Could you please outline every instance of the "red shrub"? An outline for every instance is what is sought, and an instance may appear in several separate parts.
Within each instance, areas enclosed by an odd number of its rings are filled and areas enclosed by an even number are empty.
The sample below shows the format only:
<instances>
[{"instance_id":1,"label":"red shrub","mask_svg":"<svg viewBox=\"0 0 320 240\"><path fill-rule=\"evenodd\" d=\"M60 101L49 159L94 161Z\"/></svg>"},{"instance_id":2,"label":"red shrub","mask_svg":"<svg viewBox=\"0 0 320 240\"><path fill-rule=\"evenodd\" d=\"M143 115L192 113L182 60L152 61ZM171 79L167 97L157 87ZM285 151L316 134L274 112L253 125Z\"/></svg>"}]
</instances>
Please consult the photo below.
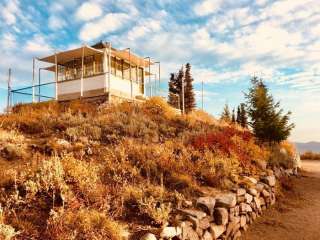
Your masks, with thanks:
<instances>
[{"instance_id":1,"label":"red shrub","mask_svg":"<svg viewBox=\"0 0 320 240\"><path fill-rule=\"evenodd\" d=\"M246 150L234 141L233 137L238 137L241 141L245 142L249 142L252 138L252 134L248 131L240 131L232 127L228 127L217 131L205 134L198 135L192 138L191 144L194 148L199 150L203 150L207 148L213 151L218 151L229 156L233 153L236 154L240 161L243 162L247 161L249 159L249 155Z\"/></svg>"}]
</instances>

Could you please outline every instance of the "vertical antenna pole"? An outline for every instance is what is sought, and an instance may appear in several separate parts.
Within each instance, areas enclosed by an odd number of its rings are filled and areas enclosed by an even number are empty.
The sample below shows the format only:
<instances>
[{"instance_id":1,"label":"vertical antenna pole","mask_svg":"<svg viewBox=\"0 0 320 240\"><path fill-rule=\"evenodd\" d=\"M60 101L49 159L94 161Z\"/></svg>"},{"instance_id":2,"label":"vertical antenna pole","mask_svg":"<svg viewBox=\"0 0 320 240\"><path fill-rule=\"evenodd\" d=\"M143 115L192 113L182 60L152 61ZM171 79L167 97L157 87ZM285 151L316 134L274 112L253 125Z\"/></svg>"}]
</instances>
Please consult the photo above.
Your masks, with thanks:
<instances>
[{"instance_id":1,"label":"vertical antenna pole","mask_svg":"<svg viewBox=\"0 0 320 240\"><path fill-rule=\"evenodd\" d=\"M204 92L203 93L204 89L204 83L202 79L202 92L201 90L202 97L201 95L202 101L202 111L204 108L204 94L203 96Z\"/></svg>"},{"instance_id":2,"label":"vertical antenna pole","mask_svg":"<svg viewBox=\"0 0 320 240\"><path fill-rule=\"evenodd\" d=\"M152 93L151 90L152 92L151 85L151 59L149 56L149 81L148 86L149 84L149 89L150 97L152 97Z\"/></svg>"},{"instance_id":3,"label":"vertical antenna pole","mask_svg":"<svg viewBox=\"0 0 320 240\"><path fill-rule=\"evenodd\" d=\"M158 68L159 72L158 74L160 75L158 75L159 79L159 97L161 94L161 70L160 61L159 64L159 70Z\"/></svg>"},{"instance_id":4,"label":"vertical antenna pole","mask_svg":"<svg viewBox=\"0 0 320 240\"><path fill-rule=\"evenodd\" d=\"M7 111L8 113L11 106L11 68L9 68L8 73L8 89L7 104Z\"/></svg>"},{"instance_id":5,"label":"vertical antenna pole","mask_svg":"<svg viewBox=\"0 0 320 240\"><path fill-rule=\"evenodd\" d=\"M132 49L128 48L129 52L129 75L130 83L131 95L131 99L133 99L133 86L131 69L132 71L131 66L131 50Z\"/></svg>"}]
</instances>

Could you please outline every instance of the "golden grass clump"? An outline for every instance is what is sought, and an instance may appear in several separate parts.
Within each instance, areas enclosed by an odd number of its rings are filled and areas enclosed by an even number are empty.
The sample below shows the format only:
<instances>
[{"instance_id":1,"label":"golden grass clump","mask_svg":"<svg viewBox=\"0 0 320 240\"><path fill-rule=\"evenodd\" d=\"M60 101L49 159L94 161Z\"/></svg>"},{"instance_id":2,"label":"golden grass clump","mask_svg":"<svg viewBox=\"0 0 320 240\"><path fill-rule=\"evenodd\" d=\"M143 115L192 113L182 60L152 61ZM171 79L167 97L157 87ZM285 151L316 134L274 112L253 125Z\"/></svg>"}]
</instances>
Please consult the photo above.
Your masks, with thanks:
<instances>
[{"instance_id":1,"label":"golden grass clump","mask_svg":"<svg viewBox=\"0 0 320 240\"><path fill-rule=\"evenodd\" d=\"M67 211L63 210L57 211L52 211L51 216L48 221L48 226L46 234L48 239L57 240L66 240L87 239L106 240L104 239L115 240L121 240L126 238L128 234L124 226L120 224L106 216L106 214L93 209L82 209L74 211Z\"/></svg>"}]
</instances>

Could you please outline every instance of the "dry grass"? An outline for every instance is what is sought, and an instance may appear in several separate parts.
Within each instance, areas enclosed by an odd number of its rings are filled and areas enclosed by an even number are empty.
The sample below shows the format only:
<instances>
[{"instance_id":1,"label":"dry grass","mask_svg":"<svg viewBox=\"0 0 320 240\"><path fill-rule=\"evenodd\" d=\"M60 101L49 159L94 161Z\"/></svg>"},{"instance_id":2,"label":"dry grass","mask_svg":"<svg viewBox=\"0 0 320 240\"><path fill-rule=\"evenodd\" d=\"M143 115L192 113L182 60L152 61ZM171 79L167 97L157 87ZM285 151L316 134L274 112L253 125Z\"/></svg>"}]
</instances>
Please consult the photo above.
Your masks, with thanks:
<instances>
[{"instance_id":1,"label":"dry grass","mask_svg":"<svg viewBox=\"0 0 320 240\"><path fill-rule=\"evenodd\" d=\"M0 138L0 146L11 144L18 150L20 145L25 151L33 153L10 159L0 158L0 188L0 202L8 211L6 222L22 233L16 239L24 239L32 235L35 240L45 236L49 239L118 239L122 228L120 222L125 221L135 225L162 225L167 221L171 209L180 205L183 199L191 199L201 195L202 189L207 187L228 188L238 182L237 176L241 173L253 173L260 171L258 162L267 160L270 154L266 148L257 145L254 138L247 130L218 121L205 112L196 111L186 116L181 116L160 98L152 98L144 103L122 103L97 107L91 104L77 101L62 105L54 102L16 106L12 114L0 116L1 130L4 134Z\"/></svg>"}]
</instances>

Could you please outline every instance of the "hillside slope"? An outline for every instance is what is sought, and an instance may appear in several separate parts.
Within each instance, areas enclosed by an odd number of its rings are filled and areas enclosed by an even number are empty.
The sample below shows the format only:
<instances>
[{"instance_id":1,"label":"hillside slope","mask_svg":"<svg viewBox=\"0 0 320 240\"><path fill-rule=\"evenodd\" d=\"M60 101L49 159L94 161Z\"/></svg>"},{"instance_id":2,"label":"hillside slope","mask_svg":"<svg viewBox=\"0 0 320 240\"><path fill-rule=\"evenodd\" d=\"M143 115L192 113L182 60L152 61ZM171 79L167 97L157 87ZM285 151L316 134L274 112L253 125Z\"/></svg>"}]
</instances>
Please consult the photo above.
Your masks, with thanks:
<instances>
[{"instance_id":1,"label":"hillside slope","mask_svg":"<svg viewBox=\"0 0 320 240\"><path fill-rule=\"evenodd\" d=\"M138 235L140 230L156 228L166 223L172 209L203 194L231 188L237 184L243 175L254 175L263 170L271 155L267 149L256 144L255 138L248 130L220 122L204 112L197 111L186 116L177 115L161 98L153 98L144 103L138 104L126 103L102 106L77 101L66 104L59 104L55 102L17 106L10 115L0 115L0 235L14 236L18 239L120 239Z\"/></svg>"},{"instance_id":2,"label":"hillside slope","mask_svg":"<svg viewBox=\"0 0 320 240\"><path fill-rule=\"evenodd\" d=\"M313 141L309 142L303 143L296 142L295 144L297 148L300 153L304 153L308 151L317 152L315 153L320 152L320 142Z\"/></svg>"}]
</instances>

